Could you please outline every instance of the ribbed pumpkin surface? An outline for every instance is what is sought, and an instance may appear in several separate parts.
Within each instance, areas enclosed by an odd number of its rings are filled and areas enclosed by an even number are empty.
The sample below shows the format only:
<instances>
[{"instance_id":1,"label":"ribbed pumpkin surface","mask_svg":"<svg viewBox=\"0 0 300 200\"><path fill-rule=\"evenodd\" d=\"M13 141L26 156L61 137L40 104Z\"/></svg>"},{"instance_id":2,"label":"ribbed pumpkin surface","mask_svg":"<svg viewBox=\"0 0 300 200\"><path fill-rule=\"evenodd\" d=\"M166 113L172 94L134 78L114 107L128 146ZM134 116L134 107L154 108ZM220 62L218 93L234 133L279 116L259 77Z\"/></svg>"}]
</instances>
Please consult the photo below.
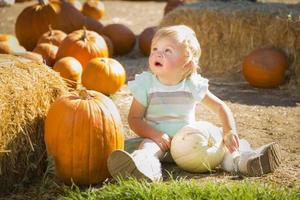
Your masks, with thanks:
<instances>
[{"instance_id":1,"label":"ribbed pumpkin surface","mask_svg":"<svg viewBox=\"0 0 300 200\"><path fill-rule=\"evenodd\" d=\"M126 79L126 74L125 70L121 64L116 60L112 58L94 58L89 61L85 70L83 71L82 76L82 83L86 88L100 92L107 95L113 94L119 90L124 84Z\"/></svg>"},{"instance_id":2,"label":"ribbed pumpkin surface","mask_svg":"<svg viewBox=\"0 0 300 200\"><path fill-rule=\"evenodd\" d=\"M124 149L124 138L121 120L119 113L115 105L109 98L102 94L94 91L89 91L83 90L78 94L71 94L60 98L53 103L50 108L45 123L45 140L47 147L48 155L53 156L55 163L57 176L63 181L69 185L72 179L74 183L81 185L95 184L103 181L110 176L107 167L107 158L114 149Z\"/></svg>"},{"instance_id":3,"label":"ribbed pumpkin surface","mask_svg":"<svg viewBox=\"0 0 300 200\"><path fill-rule=\"evenodd\" d=\"M64 57L70 56L75 58L81 63L83 70L84 70L89 60L96 57L108 57L109 53L108 48L104 39L104 38L97 33L96 32L83 29L72 32L62 41L57 53L56 60L58 60Z\"/></svg>"}]
</instances>

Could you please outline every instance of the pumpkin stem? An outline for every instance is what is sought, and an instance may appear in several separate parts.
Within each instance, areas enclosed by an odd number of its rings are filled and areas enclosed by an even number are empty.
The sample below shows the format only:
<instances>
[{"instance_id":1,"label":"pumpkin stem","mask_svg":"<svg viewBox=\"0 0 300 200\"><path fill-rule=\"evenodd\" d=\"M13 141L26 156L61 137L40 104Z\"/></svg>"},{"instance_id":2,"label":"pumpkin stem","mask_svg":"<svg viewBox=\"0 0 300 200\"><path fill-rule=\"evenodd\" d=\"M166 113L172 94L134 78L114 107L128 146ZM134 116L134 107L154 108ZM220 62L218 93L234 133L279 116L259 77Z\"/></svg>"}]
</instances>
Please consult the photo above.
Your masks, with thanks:
<instances>
[{"instance_id":1,"label":"pumpkin stem","mask_svg":"<svg viewBox=\"0 0 300 200\"><path fill-rule=\"evenodd\" d=\"M84 41L88 40L87 39L87 30L85 26L83 26L83 34L81 38L80 39Z\"/></svg>"},{"instance_id":2,"label":"pumpkin stem","mask_svg":"<svg viewBox=\"0 0 300 200\"><path fill-rule=\"evenodd\" d=\"M79 95L81 99L85 100L90 99L90 95L88 93L86 88L82 86L81 86L79 90Z\"/></svg>"},{"instance_id":3,"label":"pumpkin stem","mask_svg":"<svg viewBox=\"0 0 300 200\"><path fill-rule=\"evenodd\" d=\"M52 36L53 35L53 31L52 26L50 23L48 26L49 31L49 35L47 36Z\"/></svg>"},{"instance_id":4,"label":"pumpkin stem","mask_svg":"<svg viewBox=\"0 0 300 200\"><path fill-rule=\"evenodd\" d=\"M213 146L215 142L212 136L210 135L209 134L208 143L208 147L212 147Z\"/></svg>"},{"instance_id":5,"label":"pumpkin stem","mask_svg":"<svg viewBox=\"0 0 300 200\"><path fill-rule=\"evenodd\" d=\"M38 0L39 2L39 4L43 5L43 6L48 4L48 0Z\"/></svg>"}]
</instances>

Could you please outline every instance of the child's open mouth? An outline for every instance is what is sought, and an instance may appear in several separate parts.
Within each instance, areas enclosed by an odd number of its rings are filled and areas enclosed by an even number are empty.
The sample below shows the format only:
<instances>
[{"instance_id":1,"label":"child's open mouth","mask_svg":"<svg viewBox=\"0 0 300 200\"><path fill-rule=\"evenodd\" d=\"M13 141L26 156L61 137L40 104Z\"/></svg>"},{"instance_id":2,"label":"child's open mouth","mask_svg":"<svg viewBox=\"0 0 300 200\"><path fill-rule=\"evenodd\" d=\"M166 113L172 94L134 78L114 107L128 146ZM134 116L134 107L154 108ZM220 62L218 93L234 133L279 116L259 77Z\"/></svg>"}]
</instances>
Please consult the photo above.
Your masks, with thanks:
<instances>
[{"instance_id":1,"label":"child's open mouth","mask_svg":"<svg viewBox=\"0 0 300 200\"><path fill-rule=\"evenodd\" d=\"M162 67L162 63L158 62L156 62L154 63L156 67Z\"/></svg>"}]
</instances>

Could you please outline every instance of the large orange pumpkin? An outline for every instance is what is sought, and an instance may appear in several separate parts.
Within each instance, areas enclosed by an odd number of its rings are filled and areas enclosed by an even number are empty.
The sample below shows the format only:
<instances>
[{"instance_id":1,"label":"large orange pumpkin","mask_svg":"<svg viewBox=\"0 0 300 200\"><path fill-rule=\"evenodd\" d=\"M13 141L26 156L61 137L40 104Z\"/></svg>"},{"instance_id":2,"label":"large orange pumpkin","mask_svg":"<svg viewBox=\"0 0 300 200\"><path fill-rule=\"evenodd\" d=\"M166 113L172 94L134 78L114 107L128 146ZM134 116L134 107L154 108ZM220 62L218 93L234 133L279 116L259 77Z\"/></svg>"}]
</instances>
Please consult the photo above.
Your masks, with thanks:
<instances>
[{"instance_id":1,"label":"large orange pumpkin","mask_svg":"<svg viewBox=\"0 0 300 200\"><path fill-rule=\"evenodd\" d=\"M27 7L18 15L15 26L15 32L20 44L28 50L33 50L40 36L44 33L48 31L48 25L51 25L53 29L57 29L61 30L66 33L69 33L75 30L81 29L84 23L84 18L83 14L70 4L63 0L50 0L48 3L48 0L38 0L40 3L33 5Z\"/></svg>"},{"instance_id":2,"label":"large orange pumpkin","mask_svg":"<svg viewBox=\"0 0 300 200\"><path fill-rule=\"evenodd\" d=\"M107 159L113 150L124 148L124 139L122 122L118 111L114 103L106 96L95 91L80 90L79 94L73 93L59 98L51 105L45 121L45 139L48 155L54 158L57 177L69 185L72 180L75 184L84 185L95 184L103 181L110 176L107 167Z\"/></svg>"},{"instance_id":3,"label":"large orange pumpkin","mask_svg":"<svg viewBox=\"0 0 300 200\"><path fill-rule=\"evenodd\" d=\"M288 62L287 58L283 52L277 49L273 48L261 48L253 51L247 56L245 58L243 62L243 74L246 80L252 85L258 87L267 88L276 87L283 83L285 76L285 71L288 66Z\"/></svg>"},{"instance_id":4,"label":"large orange pumpkin","mask_svg":"<svg viewBox=\"0 0 300 200\"><path fill-rule=\"evenodd\" d=\"M102 36L95 32L84 29L83 29L72 32L63 40L58 50L56 60L58 60L61 58L69 56L76 58L81 64L83 69L84 70L89 60L96 57L108 57L109 53L108 52L108 48L105 41Z\"/></svg>"},{"instance_id":5,"label":"large orange pumpkin","mask_svg":"<svg viewBox=\"0 0 300 200\"><path fill-rule=\"evenodd\" d=\"M110 38L113 44L114 49L114 53L117 55L121 55L129 53L134 47L136 39L134 33L126 26L122 24L110 24L106 26L105 26L102 31L104 35L105 35Z\"/></svg>"},{"instance_id":6,"label":"large orange pumpkin","mask_svg":"<svg viewBox=\"0 0 300 200\"><path fill-rule=\"evenodd\" d=\"M124 85L126 78L126 74L124 69L122 65L116 60L112 58L95 58L91 60L90 60L86 68L83 72L82 77L82 85L89 89L98 91L107 95L113 94L114 93L118 90Z\"/></svg>"},{"instance_id":7,"label":"large orange pumpkin","mask_svg":"<svg viewBox=\"0 0 300 200\"><path fill-rule=\"evenodd\" d=\"M156 31L156 27L149 27L145 29L144 29L140 35L139 40L139 48L141 51L145 56L149 56L151 51L151 43L154 35Z\"/></svg>"},{"instance_id":8,"label":"large orange pumpkin","mask_svg":"<svg viewBox=\"0 0 300 200\"><path fill-rule=\"evenodd\" d=\"M98 0L86 0L83 5L82 10L81 12L86 16L88 16L97 20L101 19L104 16L105 12L104 3Z\"/></svg>"},{"instance_id":9,"label":"large orange pumpkin","mask_svg":"<svg viewBox=\"0 0 300 200\"><path fill-rule=\"evenodd\" d=\"M64 78L68 86L72 88L77 88L81 82L82 68L82 67L79 61L72 57L64 57L57 61L53 67L53 71L54 70L60 73L60 76Z\"/></svg>"}]
</instances>

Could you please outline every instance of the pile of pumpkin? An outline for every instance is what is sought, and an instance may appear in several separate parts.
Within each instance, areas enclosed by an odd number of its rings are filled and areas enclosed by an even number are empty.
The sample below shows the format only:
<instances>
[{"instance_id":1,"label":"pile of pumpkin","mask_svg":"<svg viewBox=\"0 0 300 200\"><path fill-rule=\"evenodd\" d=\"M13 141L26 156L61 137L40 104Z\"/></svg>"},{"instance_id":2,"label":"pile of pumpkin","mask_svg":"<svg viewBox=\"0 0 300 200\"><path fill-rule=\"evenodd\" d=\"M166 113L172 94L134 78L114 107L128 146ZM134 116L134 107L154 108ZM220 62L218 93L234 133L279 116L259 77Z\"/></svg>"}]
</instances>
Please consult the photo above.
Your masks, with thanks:
<instances>
[{"instance_id":1,"label":"pile of pumpkin","mask_svg":"<svg viewBox=\"0 0 300 200\"><path fill-rule=\"evenodd\" d=\"M25 8L18 16L15 26L16 38L12 35L0 34L0 53L16 54L40 61L42 60L56 71L60 72L61 76L66 79L71 87L76 87L82 83L86 88L98 91L108 95L115 93L125 82L126 75L123 66L116 60L112 58L107 58L116 55L123 55L129 53L134 47L136 38L133 32L127 26L120 24L111 24L104 26L98 21L105 13L104 7L102 2L97 0L88 0L81 6L80 2L75 0L52 0L48 2L47 0L39 0L39 3Z\"/></svg>"},{"instance_id":2,"label":"pile of pumpkin","mask_svg":"<svg viewBox=\"0 0 300 200\"><path fill-rule=\"evenodd\" d=\"M93 8L98 8L99 1L89 0L83 6L81 12L64 0L39 0L39 3L25 8L18 17L15 26L16 36L5 34L0 35L0 53L15 54L34 60L45 63L61 75L73 91L59 98L51 105L45 121L45 139L48 155L53 159L58 177L66 183L87 184L99 183L110 176L105 163L112 150L124 148L124 140L123 127L118 109L108 96L116 92L125 83L126 75L123 66L116 60L111 58L113 54L120 55L130 52L135 45L135 36L131 30L122 24L110 24L104 27L99 21L101 11ZM93 5L97 5L91 9L88 5ZM86 88L77 87L82 85Z\"/></svg>"},{"instance_id":3,"label":"pile of pumpkin","mask_svg":"<svg viewBox=\"0 0 300 200\"><path fill-rule=\"evenodd\" d=\"M110 24L103 26L99 20L104 16L105 12L103 2L96 0L86 0L82 5L80 1L76 0L39 0L37 4L25 8L19 15L16 21L15 28L16 36L4 34L0 35L0 53L5 53L19 55L32 59L45 62L49 66L59 73L67 82L70 87L76 88L81 84L88 89L99 91L107 95L115 93L125 82L126 75L123 66L116 60L110 57L114 55L123 55L129 53L134 47L136 40L134 33L127 27L122 24ZM139 38L139 45L141 52L145 55L149 55L150 51L151 41L157 27L147 27L141 34ZM166 5L164 14L166 14L178 6L183 4L181 0L170 0Z\"/></svg>"}]
</instances>

